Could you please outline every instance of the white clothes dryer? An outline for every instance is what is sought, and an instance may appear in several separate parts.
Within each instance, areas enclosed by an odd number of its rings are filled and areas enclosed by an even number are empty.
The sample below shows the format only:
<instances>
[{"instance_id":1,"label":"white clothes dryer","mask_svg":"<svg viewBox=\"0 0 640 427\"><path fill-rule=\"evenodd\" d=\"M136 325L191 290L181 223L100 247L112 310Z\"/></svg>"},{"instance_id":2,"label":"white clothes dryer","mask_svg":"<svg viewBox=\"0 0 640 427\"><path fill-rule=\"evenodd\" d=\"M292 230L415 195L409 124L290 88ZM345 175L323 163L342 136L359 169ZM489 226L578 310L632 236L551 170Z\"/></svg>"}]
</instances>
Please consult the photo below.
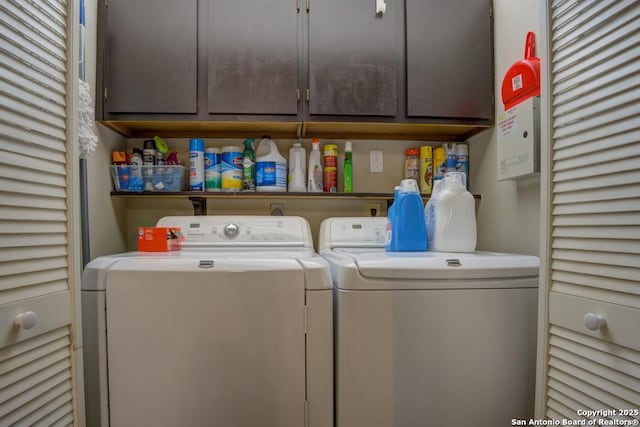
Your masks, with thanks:
<instances>
[{"instance_id":1,"label":"white clothes dryer","mask_svg":"<svg viewBox=\"0 0 640 427\"><path fill-rule=\"evenodd\" d=\"M162 253L135 252L97 258L88 264L82 277L82 303L87 426L176 426L299 427L304 425L326 427L333 426L332 285L328 263L314 252L309 224L301 217L222 216L162 217L157 226L180 226L184 239L182 251Z\"/></svg>"},{"instance_id":2,"label":"white clothes dryer","mask_svg":"<svg viewBox=\"0 0 640 427\"><path fill-rule=\"evenodd\" d=\"M336 427L414 427L418 426L489 427L509 425L514 418L522 419L533 416L535 381L537 298L539 261L537 257L492 253L385 252L384 245L386 218L329 218L322 223L319 238L319 253L330 262L334 287Z\"/></svg>"}]
</instances>

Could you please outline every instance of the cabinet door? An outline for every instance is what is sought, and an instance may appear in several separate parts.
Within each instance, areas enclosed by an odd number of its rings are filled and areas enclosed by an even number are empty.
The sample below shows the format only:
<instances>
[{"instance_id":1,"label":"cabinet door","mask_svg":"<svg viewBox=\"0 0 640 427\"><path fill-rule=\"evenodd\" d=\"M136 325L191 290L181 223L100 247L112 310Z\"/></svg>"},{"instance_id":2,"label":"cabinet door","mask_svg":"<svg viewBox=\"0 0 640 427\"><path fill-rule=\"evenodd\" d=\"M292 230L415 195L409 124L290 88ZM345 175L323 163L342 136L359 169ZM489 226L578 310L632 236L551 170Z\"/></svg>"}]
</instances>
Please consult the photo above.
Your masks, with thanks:
<instances>
[{"instance_id":1,"label":"cabinet door","mask_svg":"<svg viewBox=\"0 0 640 427\"><path fill-rule=\"evenodd\" d=\"M435 117L493 119L493 66L490 0L406 0L407 116L412 117Z\"/></svg>"},{"instance_id":2,"label":"cabinet door","mask_svg":"<svg viewBox=\"0 0 640 427\"><path fill-rule=\"evenodd\" d=\"M198 4L197 0L128 0L110 2L106 8L105 61L104 67L106 96L105 111L112 113L197 113L197 20Z\"/></svg>"},{"instance_id":3,"label":"cabinet door","mask_svg":"<svg viewBox=\"0 0 640 427\"><path fill-rule=\"evenodd\" d=\"M298 15L295 2L275 0L247 1L211 0L209 4L208 43L208 109L209 113L297 115L298 110L297 90L298 86Z\"/></svg>"},{"instance_id":4,"label":"cabinet door","mask_svg":"<svg viewBox=\"0 0 640 427\"><path fill-rule=\"evenodd\" d=\"M323 0L311 3L309 14L309 115L320 115L396 116L396 111L398 54L401 49L396 30L397 1L388 1L386 12L380 16L376 15L374 0Z\"/></svg>"}]
</instances>

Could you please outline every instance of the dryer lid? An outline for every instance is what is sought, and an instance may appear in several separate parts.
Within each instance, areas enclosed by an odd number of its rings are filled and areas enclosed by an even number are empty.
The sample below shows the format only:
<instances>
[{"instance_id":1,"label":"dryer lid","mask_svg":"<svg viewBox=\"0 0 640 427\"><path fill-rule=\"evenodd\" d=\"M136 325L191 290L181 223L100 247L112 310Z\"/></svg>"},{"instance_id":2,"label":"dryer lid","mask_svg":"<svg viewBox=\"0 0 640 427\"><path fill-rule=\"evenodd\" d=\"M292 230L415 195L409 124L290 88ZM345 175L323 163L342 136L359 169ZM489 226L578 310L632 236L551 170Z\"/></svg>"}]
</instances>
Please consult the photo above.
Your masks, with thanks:
<instances>
[{"instance_id":1,"label":"dryer lid","mask_svg":"<svg viewBox=\"0 0 640 427\"><path fill-rule=\"evenodd\" d=\"M351 258L357 267L359 273L363 278L380 279L417 280L452 280L537 277L539 268L539 258L532 256L485 252L463 253L417 252L388 252L381 249L342 248L332 250L336 255L341 254Z\"/></svg>"}]
</instances>

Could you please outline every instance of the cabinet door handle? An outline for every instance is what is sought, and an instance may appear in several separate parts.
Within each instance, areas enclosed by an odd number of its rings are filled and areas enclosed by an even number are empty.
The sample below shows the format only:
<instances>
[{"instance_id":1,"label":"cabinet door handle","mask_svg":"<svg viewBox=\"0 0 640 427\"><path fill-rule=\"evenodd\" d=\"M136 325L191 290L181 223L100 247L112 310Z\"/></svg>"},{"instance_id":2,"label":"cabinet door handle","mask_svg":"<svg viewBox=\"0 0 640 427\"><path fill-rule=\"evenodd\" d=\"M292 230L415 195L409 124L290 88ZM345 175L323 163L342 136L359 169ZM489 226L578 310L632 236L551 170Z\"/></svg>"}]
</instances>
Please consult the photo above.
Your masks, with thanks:
<instances>
[{"instance_id":1,"label":"cabinet door handle","mask_svg":"<svg viewBox=\"0 0 640 427\"><path fill-rule=\"evenodd\" d=\"M606 319L602 315L591 313L586 313L583 319L584 326L588 329L592 331L596 331L603 328L606 324Z\"/></svg>"},{"instance_id":2,"label":"cabinet door handle","mask_svg":"<svg viewBox=\"0 0 640 427\"><path fill-rule=\"evenodd\" d=\"M14 319L14 323L18 328L27 330L32 328L38 323L38 318L37 314L33 311L28 311L21 313L17 314Z\"/></svg>"},{"instance_id":3,"label":"cabinet door handle","mask_svg":"<svg viewBox=\"0 0 640 427\"><path fill-rule=\"evenodd\" d=\"M386 1L384 0L376 0L376 15L378 16L382 16L386 11Z\"/></svg>"}]
</instances>

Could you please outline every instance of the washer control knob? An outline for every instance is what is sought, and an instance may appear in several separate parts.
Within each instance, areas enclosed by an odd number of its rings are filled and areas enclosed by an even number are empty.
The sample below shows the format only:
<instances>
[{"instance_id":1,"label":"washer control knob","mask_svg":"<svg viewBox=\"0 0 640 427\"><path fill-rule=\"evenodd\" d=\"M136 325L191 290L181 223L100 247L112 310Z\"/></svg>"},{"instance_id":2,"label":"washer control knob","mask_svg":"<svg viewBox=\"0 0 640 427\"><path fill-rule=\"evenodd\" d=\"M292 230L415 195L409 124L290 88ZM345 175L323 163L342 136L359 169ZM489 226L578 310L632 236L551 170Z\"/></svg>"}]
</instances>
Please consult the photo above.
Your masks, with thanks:
<instances>
[{"instance_id":1,"label":"washer control knob","mask_svg":"<svg viewBox=\"0 0 640 427\"><path fill-rule=\"evenodd\" d=\"M238 225L232 223L225 225L225 226L223 230L225 237L230 238L234 238L238 236L239 234L240 229Z\"/></svg>"},{"instance_id":2,"label":"washer control knob","mask_svg":"<svg viewBox=\"0 0 640 427\"><path fill-rule=\"evenodd\" d=\"M26 311L28 312L23 312L16 315L14 319L14 323L18 328L27 330L32 328L38 323L38 318L37 314L33 311Z\"/></svg>"},{"instance_id":3,"label":"washer control knob","mask_svg":"<svg viewBox=\"0 0 640 427\"><path fill-rule=\"evenodd\" d=\"M586 313L583 319L584 326L591 331L595 331L603 328L606 324L606 320L604 316L592 313Z\"/></svg>"}]
</instances>

